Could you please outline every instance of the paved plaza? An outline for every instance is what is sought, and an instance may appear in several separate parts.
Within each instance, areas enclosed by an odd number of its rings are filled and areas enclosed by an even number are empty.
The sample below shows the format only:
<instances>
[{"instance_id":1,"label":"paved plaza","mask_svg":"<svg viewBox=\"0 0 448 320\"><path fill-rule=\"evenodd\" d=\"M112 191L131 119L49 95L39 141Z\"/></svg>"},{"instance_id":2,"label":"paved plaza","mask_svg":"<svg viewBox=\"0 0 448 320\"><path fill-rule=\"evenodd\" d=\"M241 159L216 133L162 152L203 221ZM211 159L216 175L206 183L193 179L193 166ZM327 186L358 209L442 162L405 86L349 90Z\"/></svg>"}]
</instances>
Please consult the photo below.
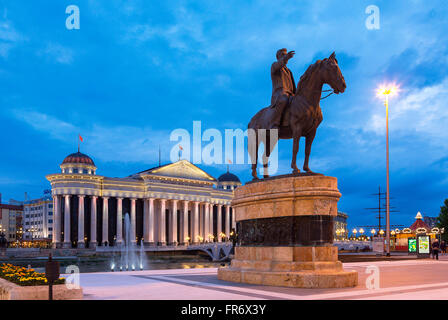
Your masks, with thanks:
<instances>
[{"instance_id":1,"label":"paved plaza","mask_svg":"<svg viewBox=\"0 0 448 320\"><path fill-rule=\"evenodd\" d=\"M305 289L263 286L231 283L217 280L217 268L161 270L154 270L130 272L86 273L81 274L81 285L84 291L84 299L88 300L119 299L202 300L261 300L265 299L274 300L331 300L348 299L352 300L365 299L412 299L423 300L448 299L448 255L440 257L439 261L428 259L417 260L344 263L344 269L359 271L359 284L356 288L333 289ZM369 266L377 266L379 271L380 288L375 290L366 288L366 280L370 274L366 272Z\"/></svg>"}]
</instances>

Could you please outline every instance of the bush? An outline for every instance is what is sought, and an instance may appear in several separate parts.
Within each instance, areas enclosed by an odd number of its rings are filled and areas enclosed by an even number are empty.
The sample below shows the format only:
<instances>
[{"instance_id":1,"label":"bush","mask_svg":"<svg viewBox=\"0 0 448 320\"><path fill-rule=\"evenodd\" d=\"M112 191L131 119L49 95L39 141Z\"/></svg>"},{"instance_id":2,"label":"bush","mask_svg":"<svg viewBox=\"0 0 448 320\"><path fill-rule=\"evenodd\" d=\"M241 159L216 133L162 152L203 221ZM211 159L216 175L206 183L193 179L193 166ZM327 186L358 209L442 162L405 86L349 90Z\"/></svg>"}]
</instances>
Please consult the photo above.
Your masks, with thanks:
<instances>
[{"instance_id":1,"label":"bush","mask_svg":"<svg viewBox=\"0 0 448 320\"><path fill-rule=\"evenodd\" d=\"M38 273L33 270L35 269L28 269L24 267L15 266L11 264L7 264L3 263L5 264L0 265L0 278L6 279L8 281L12 282L21 286L33 286L44 285L49 284L47 280L44 273ZM55 284L65 284L65 278L60 278L53 283Z\"/></svg>"}]
</instances>

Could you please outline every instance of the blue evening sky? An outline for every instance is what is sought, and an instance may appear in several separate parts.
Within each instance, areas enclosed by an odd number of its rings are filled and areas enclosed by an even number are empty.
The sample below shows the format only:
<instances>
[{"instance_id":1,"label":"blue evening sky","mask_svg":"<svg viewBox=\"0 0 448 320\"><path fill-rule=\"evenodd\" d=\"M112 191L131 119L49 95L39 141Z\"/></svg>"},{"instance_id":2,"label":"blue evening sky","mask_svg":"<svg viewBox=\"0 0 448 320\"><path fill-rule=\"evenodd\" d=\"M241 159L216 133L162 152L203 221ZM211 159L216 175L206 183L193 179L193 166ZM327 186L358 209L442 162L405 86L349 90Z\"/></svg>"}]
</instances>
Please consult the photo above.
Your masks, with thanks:
<instances>
[{"instance_id":1,"label":"blue evening sky","mask_svg":"<svg viewBox=\"0 0 448 320\"><path fill-rule=\"evenodd\" d=\"M334 50L347 83L346 93L321 101L324 120L318 130L311 157L310 167L315 171L337 177L342 195L338 208L348 213L350 227L377 224L373 214L363 208L376 206L375 193L380 185L385 188L385 108L374 92L380 83L395 81L401 88L399 95L390 101L390 163L392 204L400 210L391 217L392 223L410 225L418 211L431 216L437 215L444 199L448 197L448 72L448 6L445 0L423 1L320 0L254 1L227 0L182 1L118 0L0 0L0 139L2 154L0 158L0 191L5 202L11 198L22 200L24 192L38 198L49 185L44 175L59 172L59 165L67 154L77 151L78 132L85 138L80 150L93 158L101 175L123 177L158 164L158 145L162 148L162 162L167 163L173 143L168 140L171 130L183 127L191 132L194 120L202 121L202 129L245 129L252 115L269 104L271 92L270 66L278 49L284 47L297 52L289 65L297 81L310 63L329 56ZM279 147L280 173L290 173L291 141L281 141ZM68 30L65 25L67 5L77 5L80 10L80 30ZM380 10L380 30L368 30L365 25L368 5L377 5ZM230 169L244 181L251 180L248 165L232 165ZM202 166L201 168L217 177L227 169L225 165ZM303 161L303 140L297 165L301 168Z\"/></svg>"}]
</instances>

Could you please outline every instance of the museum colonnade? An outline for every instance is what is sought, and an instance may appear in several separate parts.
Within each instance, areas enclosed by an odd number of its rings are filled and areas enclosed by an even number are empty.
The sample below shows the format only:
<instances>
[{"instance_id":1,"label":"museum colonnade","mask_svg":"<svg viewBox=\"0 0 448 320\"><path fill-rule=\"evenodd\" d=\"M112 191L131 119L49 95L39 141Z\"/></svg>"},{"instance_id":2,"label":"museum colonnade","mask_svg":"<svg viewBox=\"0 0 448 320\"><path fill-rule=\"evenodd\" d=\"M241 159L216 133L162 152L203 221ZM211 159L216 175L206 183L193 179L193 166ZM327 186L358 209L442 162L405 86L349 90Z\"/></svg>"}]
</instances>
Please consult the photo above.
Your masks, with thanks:
<instances>
[{"instance_id":1,"label":"museum colonnade","mask_svg":"<svg viewBox=\"0 0 448 320\"><path fill-rule=\"evenodd\" d=\"M84 195L54 195L53 199L54 205L53 242L54 246L68 248L75 247L82 248L86 247L93 248L98 245L107 246L121 245L125 240L127 233L131 242L140 244L142 240L145 246L156 246L195 244L216 241L220 242L225 241L224 235L229 236L236 223L230 205L215 204L208 202L152 198L144 199L90 196ZM129 228L129 233L125 231L126 224Z\"/></svg>"}]
</instances>

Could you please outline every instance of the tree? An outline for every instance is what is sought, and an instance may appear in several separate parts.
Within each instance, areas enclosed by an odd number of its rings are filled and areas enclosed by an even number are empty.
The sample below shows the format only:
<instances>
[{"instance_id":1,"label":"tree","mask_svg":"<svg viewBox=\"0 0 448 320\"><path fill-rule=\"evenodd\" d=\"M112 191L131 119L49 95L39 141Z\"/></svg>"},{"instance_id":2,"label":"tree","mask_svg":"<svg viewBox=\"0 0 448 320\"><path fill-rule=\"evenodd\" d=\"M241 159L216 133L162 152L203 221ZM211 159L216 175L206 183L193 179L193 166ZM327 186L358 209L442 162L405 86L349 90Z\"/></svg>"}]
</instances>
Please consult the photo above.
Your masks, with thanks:
<instances>
[{"instance_id":1,"label":"tree","mask_svg":"<svg viewBox=\"0 0 448 320\"><path fill-rule=\"evenodd\" d=\"M440 213L437 219L437 227L446 229L445 230L445 231L442 235L442 239L446 241L448 241L448 199L445 199L444 204L441 208L440 211Z\"/></svg>"}]
</instances>

